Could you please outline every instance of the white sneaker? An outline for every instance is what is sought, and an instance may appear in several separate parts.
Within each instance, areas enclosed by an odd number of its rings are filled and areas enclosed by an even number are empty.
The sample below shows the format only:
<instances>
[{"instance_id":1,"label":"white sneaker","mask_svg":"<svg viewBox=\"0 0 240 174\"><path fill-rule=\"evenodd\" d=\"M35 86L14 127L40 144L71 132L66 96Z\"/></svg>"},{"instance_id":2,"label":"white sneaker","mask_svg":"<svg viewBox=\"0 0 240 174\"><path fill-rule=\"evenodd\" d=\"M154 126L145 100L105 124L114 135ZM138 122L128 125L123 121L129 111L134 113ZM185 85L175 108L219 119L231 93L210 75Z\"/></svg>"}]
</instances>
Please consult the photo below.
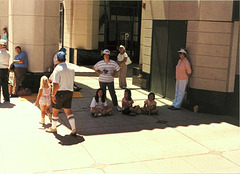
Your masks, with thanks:
<instances>
[{"instance_id":1,"label":"white sneaker","mask_svg":"<svg viewBox=\"0 0 240 174\"><path fill-rule=\"evenodd\" d=\"M118 112L121 112L122 110L118 105L116 109Z\"/></svg>"},{"instance_id":2,"label":"white sneaker","mask_svg":"<svg viewBox=\"0 0 240 174\"><path fill-rule=\"evenodd\" d=\"M50 128L46 130L46 132L51 133L57 133L57 129L53 129L51 126Z\"/></svg>"}]
</instances>

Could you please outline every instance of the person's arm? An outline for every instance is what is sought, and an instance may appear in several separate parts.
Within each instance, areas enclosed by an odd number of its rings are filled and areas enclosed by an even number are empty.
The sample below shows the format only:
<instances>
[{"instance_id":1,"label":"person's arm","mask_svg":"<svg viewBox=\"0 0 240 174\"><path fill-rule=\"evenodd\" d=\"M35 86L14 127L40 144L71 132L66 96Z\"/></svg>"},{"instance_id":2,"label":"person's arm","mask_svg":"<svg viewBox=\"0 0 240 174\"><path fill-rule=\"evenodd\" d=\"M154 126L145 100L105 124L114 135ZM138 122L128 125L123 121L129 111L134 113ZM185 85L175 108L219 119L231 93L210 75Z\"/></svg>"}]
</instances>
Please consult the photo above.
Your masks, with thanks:
<instances>
[{"instance_id":1,"label":"person's arm","mask_svg":"<svg viewBox=\"0 0 240 174\"><path fill-rule=\"evenodd\" d=\"M93 70L99 75L101 75L103 72L104 71L96 70L95 66L93 66Z\"/></svg>"},{"instance_id":2,"label":"person's arm","mask_svg":"<svg viewBox=\"0 0 240 174\"><path fill-rule=\"evenodd\" d=\"M52 95L52 99L53 103L57 104L56 103L56 96L55 96L57 92L59 87L59 83L53 83L53 88Z\"/></svg>"},{"instance_id":3,"label":"person's arm","mask_svg":"<svg viewBox=\"0 0 240 174\"><path fill-rule=\"evenodd\" d=\"M40 98L42 94L42 89L39 89L39 90L36 101L34 105L37 106L38 106Z\"/></svg>"},{"instance_id":4,"label":"person's arm","mask_svg":"<svg viewBox=\"0 0 240 174\"><path fill-rule=\"evenodd\" d=\"M13 60L13 63L18 63L23 64L24 63L24 59L19 59L21 60Z\"/></svg>"},{"instance_id":5,"label":"person's arm","mask_svg":"<svg viewBox=\"0 0 240 174\"><path fill-rule=\"evenodd\" d=\"M125 64L127 60L127 57L124 57L123 61L119 64L121 66Z\"/></svg>"},{"instance_id":6,"label":"person's arm","mask_svg":"<svg viewBox=\"0 0 240 174\"><path fill-rule=\"evenodd\" d=\"M188 76L190 76L192 72L190 63L187 61L185 65L186 67L186 71Z\"/></svg>"}]
</instances>

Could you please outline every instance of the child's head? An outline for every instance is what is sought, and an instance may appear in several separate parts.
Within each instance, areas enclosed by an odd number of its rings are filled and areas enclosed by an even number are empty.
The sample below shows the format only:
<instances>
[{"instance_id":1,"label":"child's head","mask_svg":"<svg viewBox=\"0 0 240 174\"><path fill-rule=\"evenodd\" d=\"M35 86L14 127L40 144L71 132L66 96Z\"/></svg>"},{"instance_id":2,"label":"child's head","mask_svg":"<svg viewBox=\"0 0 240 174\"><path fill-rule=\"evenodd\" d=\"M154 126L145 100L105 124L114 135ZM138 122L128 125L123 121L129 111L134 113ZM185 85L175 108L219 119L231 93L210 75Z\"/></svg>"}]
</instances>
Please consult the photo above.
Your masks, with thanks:
<instances>
[{"instance_id":1,"label":"child's head","mask_svg":"<svg viewBox=\"0 0 240 174\"><path fill-rule=\"evenodd\" d=\"M124 99L125 98L130 101L131 101L131 93L130 89L125 89L124 95Z\"/></svg>"},{"instance_id":2,"label":"child's head","mask_svg":"<svg viewBox=\"0 0 240 174\"><path fill-rule=\"evenodd\" d=\"M7 28L3 28L3 32L6 33L7 33Z\"/></svg>"},{"instance_id":3,"label":"child's head","mask_svg":"<svg viewBox=\"0 0 240 174\"><path fill-rule=\"evenodd\" d=\"M46 76L42 76L40 82L40 88L49 88L50 86L48 78Z\"/></svg>"},{"instance_id":4,"label":"child's head","mask_svg":"<svg viewBox=\"0 0 240 174\"><path fill-rule=\"evenodd\" d=\"M148 99L151 101L155 99L155 94L152 92L148 94Z\"/></svg>"},{"instance_id":5,"label":"child's head","mask_svg":"<svg viewBox=\"0 0 240 174\"><path fill-rule=\"evenodd\" d=\"M96 92L95 99L98 103L99 102L99 98L101 98L101 101L104 102L105 102L105 95L102 88L99 88Z\"/></svg>"}]
</instances>

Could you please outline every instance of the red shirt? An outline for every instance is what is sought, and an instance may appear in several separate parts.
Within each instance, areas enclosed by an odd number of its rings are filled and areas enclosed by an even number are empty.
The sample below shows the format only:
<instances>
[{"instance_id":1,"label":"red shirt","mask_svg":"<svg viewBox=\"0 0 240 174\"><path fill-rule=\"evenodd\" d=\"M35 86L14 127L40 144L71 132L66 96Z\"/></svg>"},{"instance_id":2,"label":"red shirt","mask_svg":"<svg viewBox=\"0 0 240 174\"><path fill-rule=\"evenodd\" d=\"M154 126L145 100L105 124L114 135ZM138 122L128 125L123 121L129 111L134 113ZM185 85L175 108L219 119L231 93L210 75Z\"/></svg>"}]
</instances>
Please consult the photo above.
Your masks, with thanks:
<instances>
[{"instance_id":1,"label":"red shirt","mask_svg":"<svg viewBox=\"0 0 240 174\"><path fill-rule=\"evenodd\" d=\"M184 58L182 61L181 58L178 62L177 66L176 67L176 79L179 80L186 80L188 79L188 75L190 75L192 73L191 68L191 66L187 58Z\"/></svg>"}]
</instances>

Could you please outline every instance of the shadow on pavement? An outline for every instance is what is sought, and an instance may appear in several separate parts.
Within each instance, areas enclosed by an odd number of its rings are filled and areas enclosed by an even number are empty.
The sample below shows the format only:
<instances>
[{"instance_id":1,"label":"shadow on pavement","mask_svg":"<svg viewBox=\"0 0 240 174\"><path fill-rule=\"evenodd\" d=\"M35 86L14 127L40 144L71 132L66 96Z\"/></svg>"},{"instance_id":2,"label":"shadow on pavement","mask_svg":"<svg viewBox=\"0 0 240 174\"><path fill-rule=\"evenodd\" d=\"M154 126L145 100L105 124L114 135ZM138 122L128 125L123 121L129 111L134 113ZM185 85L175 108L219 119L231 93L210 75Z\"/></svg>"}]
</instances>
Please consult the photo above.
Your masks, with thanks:
<instances>
[{"instance_id":1,"label":"shadow on pavement","mask_svg":"<svg viewBox=\"0 0 240 174\"><path fill-rule=\"evenodd\" d=\"M67 146L78 144L83 142L84 141L86 140L81 136L75 135L77 136L67 135L63 136L56 133L54 133L55 138L59 140L59 144Z\"/></svg>"},{"instance_id":2,"label":"shadow on pavement","mask_svg":"<svg viewBox=\"0 0 240 174\"><path fill-rule=\"evenodd\" d=\"M4 103L0 103L0 108L12 108L16 105L9 102L2 102Z\"/></svg>"}]
</instances>

